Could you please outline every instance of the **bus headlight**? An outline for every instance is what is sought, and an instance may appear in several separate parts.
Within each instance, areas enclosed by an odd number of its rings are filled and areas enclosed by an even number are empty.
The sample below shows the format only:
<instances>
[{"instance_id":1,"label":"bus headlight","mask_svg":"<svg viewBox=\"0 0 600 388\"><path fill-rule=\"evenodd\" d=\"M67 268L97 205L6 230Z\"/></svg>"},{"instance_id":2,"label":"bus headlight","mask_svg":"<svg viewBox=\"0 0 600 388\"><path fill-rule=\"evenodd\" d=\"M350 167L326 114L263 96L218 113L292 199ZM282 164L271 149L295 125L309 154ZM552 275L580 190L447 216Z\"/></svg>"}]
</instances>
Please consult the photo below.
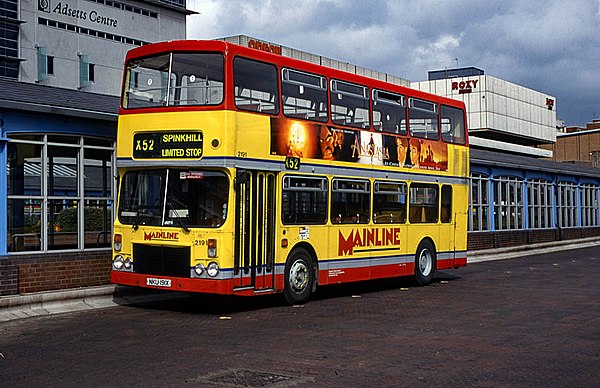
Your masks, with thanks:
<instances>
[{"instance_id":1,"label":"bus headlight","mask_svg":"<svg viewBox=\"0 0 600 388\"><path fill-rule=\"evenodd\" d=\"M205 269L204 265L202 264L198 264L194 267L194 271L197 276L201 276L204 273Z\"/></svg>"},{"instance_id":2,"label":"bus headlight","mask_svg":"<svg viewBox=\"0 0 600 388\"><path fill-rule=\"evenodd\" d=\"M217 277L220 271L218 264L214 262L211 262L208 266L206 270L208 275L211 277Z\"/></svg>"},{"instance_id":3,"label":"bus headlight","mask_svg":"<svg viewBox=\"0 0 600 388\"><path fill-rule=\"evenodd\" d=\"M132 262L131 258L127 257L124 262L124 267L126 270L130 270L132 266Z\"/></svg>"},{"instance_id":4,"label":"bus headlight","mask_svg":"<svg viewBox=\"0 0 600 388\"><path fill-rule=\"evenodd\" d=\"M122 255L116 255L113 261L113 268L116 270L122 270L125 264L124 263L124 259Z\"/></svg>"}]
</instances>

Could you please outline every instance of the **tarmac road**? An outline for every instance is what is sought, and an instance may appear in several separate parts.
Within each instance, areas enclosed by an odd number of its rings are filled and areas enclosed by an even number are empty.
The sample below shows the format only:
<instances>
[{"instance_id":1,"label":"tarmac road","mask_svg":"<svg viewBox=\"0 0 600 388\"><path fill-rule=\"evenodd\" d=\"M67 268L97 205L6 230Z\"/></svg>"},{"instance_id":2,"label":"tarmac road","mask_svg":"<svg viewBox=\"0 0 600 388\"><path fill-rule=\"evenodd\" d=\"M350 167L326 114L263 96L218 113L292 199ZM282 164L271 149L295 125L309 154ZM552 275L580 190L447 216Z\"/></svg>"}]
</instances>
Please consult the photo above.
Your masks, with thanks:
<instances>
[{"instance_id":1,"label":"tarmac road","mask_svg":"<svg viewBox=\"0 0 600 388\"><path fill-rule=\"evenodd\" d=\"M190 297L0 322L0 386L22 387L43 386L116 386L271 387L304 386L346 387L367 386L556 386L560 387L597 386L600 379L600 247L590 247L505 260L475 263L459 270L441 271L433 285L415 288L408 279L390 280L321 288L310 303L299 307L285 306L278 297L242 298Z\"/></svg>"}]
</instances>

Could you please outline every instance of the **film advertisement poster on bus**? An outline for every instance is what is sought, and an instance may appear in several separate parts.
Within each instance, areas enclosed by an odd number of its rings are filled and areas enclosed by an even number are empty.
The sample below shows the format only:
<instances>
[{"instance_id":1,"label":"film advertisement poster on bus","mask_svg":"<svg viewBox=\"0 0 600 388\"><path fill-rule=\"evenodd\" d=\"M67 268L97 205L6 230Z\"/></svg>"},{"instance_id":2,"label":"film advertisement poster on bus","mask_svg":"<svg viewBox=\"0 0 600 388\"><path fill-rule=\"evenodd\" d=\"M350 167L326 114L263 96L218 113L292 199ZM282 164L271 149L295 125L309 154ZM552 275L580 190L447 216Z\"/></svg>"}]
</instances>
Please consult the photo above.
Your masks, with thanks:
<instances>
[{"instance_id":1,"label":"film advertisement poster on bus","mask_svg":"<svg viewBox=\"0 0 600 388\"><path fill-rule=\"evenodd\" d=\"M398 136L381 133L333 127L327 125L287 119L271 118L271 154L293 157L351 162L374 165L403 167L439 171L447 171L448 161L448 155L447 144L434 140Z\"/></svg>"}]
</instances>

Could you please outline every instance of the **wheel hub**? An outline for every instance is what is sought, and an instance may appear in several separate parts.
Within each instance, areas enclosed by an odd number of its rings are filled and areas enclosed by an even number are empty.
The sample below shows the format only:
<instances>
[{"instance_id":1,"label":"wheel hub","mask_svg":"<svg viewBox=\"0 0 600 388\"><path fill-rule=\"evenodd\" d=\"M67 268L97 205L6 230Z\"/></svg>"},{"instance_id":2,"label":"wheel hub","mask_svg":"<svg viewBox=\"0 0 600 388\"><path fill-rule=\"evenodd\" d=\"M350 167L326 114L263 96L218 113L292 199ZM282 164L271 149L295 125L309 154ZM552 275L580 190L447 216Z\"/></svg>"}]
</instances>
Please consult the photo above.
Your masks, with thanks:
<instances>
[{"instance_id":1,"label":"wheel hub","mask_svg":"<svg viewBox=\"0 0 600 388\"><path fill-rule=\"evenodd\" d=\"M306 289L308 282L309 276L308 269L302 261L298 260L291 265L289 279L290 285L294 291L301 292Z\"/></svg>"},{"instance_id":2,"label":"wheel hub","mask_svg":"<svg viewBox=\"0 0 600 388\"><path fill-rule=\"evenodd\" d=\"M423 250L420 255L419 258L419 267L420 271L423 276L428 276L432 269L433 264L433 259L431 253L427 250Z\"/></svg>"}]
</instances>

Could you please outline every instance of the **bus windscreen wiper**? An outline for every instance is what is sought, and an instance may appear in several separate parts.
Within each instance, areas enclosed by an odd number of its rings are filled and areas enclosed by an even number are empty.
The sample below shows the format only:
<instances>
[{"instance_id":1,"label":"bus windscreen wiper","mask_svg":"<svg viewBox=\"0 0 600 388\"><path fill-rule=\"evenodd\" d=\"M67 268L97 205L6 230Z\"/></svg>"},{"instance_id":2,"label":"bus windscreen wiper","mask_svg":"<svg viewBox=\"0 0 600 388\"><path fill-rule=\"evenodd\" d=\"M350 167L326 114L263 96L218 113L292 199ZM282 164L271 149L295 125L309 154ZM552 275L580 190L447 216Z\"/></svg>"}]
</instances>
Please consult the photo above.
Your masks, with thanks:
<instances>
[{"instance_id":1,"label":"bus windscreen wiper","mask_svg":"<svg viewBox=\"0 0 600 388\"><path fill-rule=\"evenodd\" d=\"M155 206L159 204L159 200L156 200L151 206L147 206L144 210L143 212L139 213L136 215L132 226L135 231L137 231L139 227L139 226L148 215L153 215L151 211L151 210L155 208Z\"/></svg>"}]
</instances>

